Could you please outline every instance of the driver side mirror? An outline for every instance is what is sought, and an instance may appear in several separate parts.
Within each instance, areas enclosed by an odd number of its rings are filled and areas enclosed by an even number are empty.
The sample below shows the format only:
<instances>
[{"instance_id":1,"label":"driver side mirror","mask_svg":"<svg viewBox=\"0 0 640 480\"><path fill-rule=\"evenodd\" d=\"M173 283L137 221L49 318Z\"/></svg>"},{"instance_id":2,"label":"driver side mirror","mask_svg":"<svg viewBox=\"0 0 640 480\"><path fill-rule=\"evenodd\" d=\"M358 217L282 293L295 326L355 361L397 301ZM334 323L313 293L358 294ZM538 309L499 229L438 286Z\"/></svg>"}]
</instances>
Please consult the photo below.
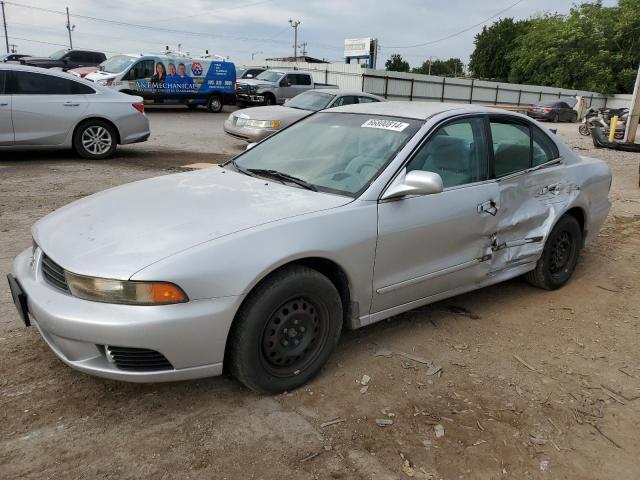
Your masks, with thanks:
<instances>
[{"instance_id":1,"label":"driver side mirror","mask_svg":"<svg viewBox=\"0 0 640 480\"><path fill-rule=\"evenodd\" d=\"M291 86L290 80L289 82L286 78L282 80L281 79L279 86L282 87L287 87Z\"/></svg>"},{"instance_id":2,"label":"driver side mirror","mask_svg":"<svg viewBox=\"0 0 640 480\"><path fill-rule=\"evenodd\" d=\"M434 172L415 170L406 174L404 180L400 183L393 186L386 191L381 200L400 198L409 195L426 195L439 193L443 191L443 184L441 176Z\"/></svg>"},{"instance_id":3,"label":"driver side mirror","mask_svg":"<svg viewBox=\"0 0 640 480\"><path fill-rule=\"evenodd\" d=\"M244 77L247 79L252 79L254 77L253 74L248 74Z\"/></svg>"}]
</instances>

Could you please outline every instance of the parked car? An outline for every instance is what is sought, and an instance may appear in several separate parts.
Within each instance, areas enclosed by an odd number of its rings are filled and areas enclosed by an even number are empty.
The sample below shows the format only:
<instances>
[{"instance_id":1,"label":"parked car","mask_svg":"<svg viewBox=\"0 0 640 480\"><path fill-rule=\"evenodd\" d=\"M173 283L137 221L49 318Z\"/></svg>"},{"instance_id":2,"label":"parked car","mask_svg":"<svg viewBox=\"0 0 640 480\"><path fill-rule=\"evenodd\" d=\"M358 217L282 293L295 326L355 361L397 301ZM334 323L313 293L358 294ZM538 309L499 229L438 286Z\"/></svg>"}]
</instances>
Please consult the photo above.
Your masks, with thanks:
<instances>
[{"instance_id":1,"label":"parked car","mask_svg":"<svg viewBox=\"0 0 640 480\"><path fill-rule=\"evenodd\" d=\"M267 69L260 67L236 67L236 79L249 79L254 78L258 75Z\"/></svg>"},{"instance_id":2,"label":"parked car","mask_svg":"<svg viewBox=\"0 0 640 480\"><path fill-rule=\"evenodd\" d=\"M550 132L521 114L478 106L445 103L381 102L338 107L313 114L276 134L218 168L164 176L127 184L79 200L41 219L32 227L33 245L16 257L9 283L22 320L36 325L44 340L64 363L89 374L138 383L189 379L221 374L224 366L245 385L260 392L287 392L305 383L320 371L337 343L343 328L358 328L418 307L522 275L534 285L549 290L562 287L571 278L582 246L597 236L610 207L611 172L605 162L577 155Z\"/></svg>"},{"instance_id":3,"label":"parked car","mask_svg":"<svg viewBox=\"0 0 640 480\"><path fill-rule=\"evenodd\" d=\"M315 112L335 107L352 104L385 101L381 97L358 91L350 91L335 89L327 89L325 90L309 90L287 101L284 106L268 106L256 107L233 112L224 123L224 131L231 136L253 143L260 141L278 131Z\"/></svg>"},{"instance_id":4,"label":"parked car","mask_svg":"<svg viewBox=\"0 0 640 480\"><path fill-rule=\"evenodd\" d=\"M220 112L225 104L235 104L234 84L235 80L235 66L231 62L214 60L210 58L189 57L185 55L168 53L155 55L116 55L101 64L98 71L88 74L86 79L124 93L142 96L147 103L160 104L183 104L190 108L194 109L201 105L207 107L210 112L215 113Z\"/></svg>"},{"instance_id":5,"label":"parked car","mask_svg":"<svg viewBox=\"0 0 640 480\"><path fill-rule=\"evenodd\" d=\"M95 72L99 70L99 66L89 66L85 67L81 67L73 69L68 70L68 73L72 74L80 78L84 78L89 74Z\"/></svg>"},{"instance_id":6,"label":"parked car","mask_svg":"<svg viewBox=\"0 0 640 480\"><path fill-rule=\"evenodd\" d=\"M1 54L0 57L0 62L18 62L22 59L25 59L31 56L28 55L15 53L8 53L6 54Z\"/></svg>"},{"instance_id":7,"label":"parked car","mask_svg":"<svg viewBox=\"0 0 640 480\"><path fill-rule=\"evenodd\" d=\"M564 121L573 123L577 121L578 117L578 112L564 100L552 100L533 105L528 108L527 113L528 116L539 120L545 120L555 122L560 122Z\"/></svg>"},{"instance_id":8,"label":"parked car","mask_svg":"<svg viewBox=\"0 0 640 480\"><path fill-rule=\"evenodd\" d=\"M337 85L319 83L315 83L310 72L295 70L280 70L273 69L262 72L253 79L248 79L236 82L236 97L238 105L243 106L255 104L273 105L278 104L282 104L286 101L305 91L313 89L330 88L338 88Z\"/></svg>"},{"instance_id":9,"label":"parked car","mask_svg":"<svg viewBox=\"0 0 640 480\"><path fill-rule=\"evenodd\" d=\"M37 67L46 68L58 68L65 71L71 69L87 66L97 66L106 59L106 55L101 52L73 49L64 49L55 52L48 57L32 57L22 58L20 61L21 64Z\"/></svg>"},{"instance_id":10,"label":"parked car","mask_svg":"<svg viewBox=\"0 0 640 480\"><path fill-rule=\"evenodd\" d=\"M0 64L0 150L17 149L72 148L81 156L90 159L103 159L112 155L119 144L127 144L146 141L149 136L149 124L144 112L142 98L121 94L80 79L67 73L13 64Z\"/></svg>"}]
</instances>

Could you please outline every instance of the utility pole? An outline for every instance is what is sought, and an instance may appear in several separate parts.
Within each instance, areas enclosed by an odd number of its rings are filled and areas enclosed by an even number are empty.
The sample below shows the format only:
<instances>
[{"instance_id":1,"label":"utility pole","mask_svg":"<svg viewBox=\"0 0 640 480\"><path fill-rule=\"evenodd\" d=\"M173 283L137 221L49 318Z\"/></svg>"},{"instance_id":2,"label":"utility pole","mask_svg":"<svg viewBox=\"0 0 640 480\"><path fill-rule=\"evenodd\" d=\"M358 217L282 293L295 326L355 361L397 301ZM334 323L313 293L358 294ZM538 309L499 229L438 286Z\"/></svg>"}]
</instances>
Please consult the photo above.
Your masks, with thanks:
<instances>
[{"instance_id":1,"label":"utility pole","mask_svg":"<svg viewBox=\"0 0 640 480\"><path fill-rule=\"evenodd\" d=\"M294 28L294 61L297 61L297 46L298 48L297 42L297 38L298 26L299 26L301 22L299 20L295 20L289 19L289 23L292 28Z\"/></svg>"},{"instance_id":2,"label":"utility pole","mask_svg":"<svg viewBox=\"0 0 640 480\"><path fill-rule=\"evenodd\" d=\"M3 0L1 3L0 1L2 12L3 22L5 39L6 47L6 53L10 53L8 36L5 12L5 4Z\"/></svg>"},{"instance_id":3,"label":"utility pole","mask_svg":"<svg viewBox=\"0 0 640 480\"><path fill-rule=\"evenodd\" d=\"M633 93L625 135L625 141L631 143L635 143L636 134L640 117L640 67L639 67Z\"/></svg>"},{"instance_id":4,"label":"utility pole","mask_svg":"<svg viewBox=\"0 0 640 480\"><path fill-rule=\"evenodd\" d=\"M71 32L75 29L75 25L72 26L70 22L70 18L69 9L70 8L66 7L66 11L67 21L66 27L68 31L70 49L73 49L72 39L72 35Z\"/></svg>"},{"instance_id":5,"label":"utility pole","mask_svg":"<svg viewBox=\"0 0 640 480\"><path fill-rule=\"evenodd\" d=\"M431 75L431 68L432 60L432 56L429 57L428 71L428 75Z\"/></svg>"},{"instance_id":6,"label":"utility pole","mask_svg":"<svg viewBox=\"0 0 640 480\"><path fill-rule=\"evenodd\" d=\"M309 44L306 42L301 42L300 46L302 50L302 56L305 57L307 53L306 48L306 46Z\"/></svg>"}]
</instances>

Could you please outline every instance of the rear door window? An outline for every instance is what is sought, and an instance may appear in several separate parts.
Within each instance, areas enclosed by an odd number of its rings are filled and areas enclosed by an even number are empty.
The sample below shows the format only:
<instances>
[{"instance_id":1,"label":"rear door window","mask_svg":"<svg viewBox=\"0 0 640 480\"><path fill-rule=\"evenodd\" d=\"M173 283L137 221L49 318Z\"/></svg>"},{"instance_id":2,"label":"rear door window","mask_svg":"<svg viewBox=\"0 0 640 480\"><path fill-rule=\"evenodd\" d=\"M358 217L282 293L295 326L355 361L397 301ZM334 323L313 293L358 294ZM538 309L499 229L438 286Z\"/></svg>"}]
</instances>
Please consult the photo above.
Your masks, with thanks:
<instances>
[{"instance_id":1,"label":"rear door window","mask_svg":"<svg viewBox=\"0 0 640 480\"><path fill-rule=\"evenodd\" d=\"M529 125L500 120L492 119L490 124L492 137L495 166L495 176L498 178L531 168L531 135Z\"/></svg>"},{"instance_id":2,"label":"rear door window","mask_svg":"<svg viewBox=\"0 0 640 480\"><path fill-rule=\"evenodd\" d=\"M301 85L306 86L311 85L311 78L309 75L305 74L298 74L294 75L296 77L296 81L295 84L297 85Z\"/></svg>"},{"instance_id":3,"label":"rear door window","mask_svg":"<svg viewBox=\"0 0 640 480\"><path fill-rule=\"evenodd\" d=\"M541 165L559 157L559 152L556 145L543 133L536 128L532 128L532 165L533 167Z\"/></svg>"},{"instance_id":4,"label":"rear door window","mask_svg":"<svg viewBox=\"0 0 640 480\"><path fill-rule=\"evenodd\" d=\"M358 103L355 96L343 96L338 98L335 102L333 106L335 107L354 104Z\"/></svg>"},{"instance_id":5,"label":"rear door window","mask_svg":"<svg viewBox=\"0 0 640 480\"><path fill-rule=\"evenodd\" d=\"M55 76L31 72L17 71L13 71L13 84L12 93L26 95L66 95L74 93L74 85L78 82ZM81 87L86 87L85 85L77 84Z\"/></svg>"},{"instance_id":6,"label":"rear door window","mask_svg":"<svg viewBox=\"0 0 640 480\"><path fill-rule=\"evenodd\" d=\"M378 100L374 98L370 97L367 97L361 96L359 97L358 98L358 103L371 103L378 102Z\"/></svg>"}]
</instances>

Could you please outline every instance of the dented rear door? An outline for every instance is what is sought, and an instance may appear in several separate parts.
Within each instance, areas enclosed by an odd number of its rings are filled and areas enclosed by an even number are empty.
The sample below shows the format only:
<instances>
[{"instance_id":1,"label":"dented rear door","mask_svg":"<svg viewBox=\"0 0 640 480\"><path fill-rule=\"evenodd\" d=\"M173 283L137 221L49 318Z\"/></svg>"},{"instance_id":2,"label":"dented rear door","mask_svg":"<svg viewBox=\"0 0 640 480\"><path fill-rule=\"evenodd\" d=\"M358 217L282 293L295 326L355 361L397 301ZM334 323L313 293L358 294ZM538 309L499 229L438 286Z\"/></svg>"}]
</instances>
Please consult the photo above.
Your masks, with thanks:
<instances>
[{"instance_id":1,"label":"dented rear door","mask_svg":"<svg viewBox=\"0 0 640 480\"><path fill-rule=\"evenodd\" d=\"M495 175L498 179L499 193L497 229L491 240L492 250L491 273L495 274L502 271L537 261L542 252L546 238L559 216L578 194L579 188L572 182L553 142L540 130L530 124L505 117L491 120L491 128L494 158Z\"/></svg>"}]
</instances>

